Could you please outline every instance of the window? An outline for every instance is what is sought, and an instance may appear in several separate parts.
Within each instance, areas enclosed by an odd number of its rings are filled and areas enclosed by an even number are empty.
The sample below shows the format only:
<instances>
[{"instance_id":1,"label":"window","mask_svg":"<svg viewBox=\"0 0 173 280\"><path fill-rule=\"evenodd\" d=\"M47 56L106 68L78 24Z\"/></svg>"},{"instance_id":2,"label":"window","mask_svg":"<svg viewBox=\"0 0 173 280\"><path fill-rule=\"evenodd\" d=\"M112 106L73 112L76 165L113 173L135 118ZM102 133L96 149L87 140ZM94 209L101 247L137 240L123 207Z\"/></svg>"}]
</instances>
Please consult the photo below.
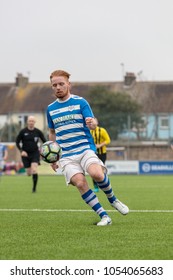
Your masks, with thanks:
<instances>
[{"instance_id":1,"label":"window","mask_svg":"<svg viewBox=\"0 0 173 280\"><path fill-rule=\"evenodd\" d=\"M159 122L160 129L168 129L169 127L169 118L165 116L166 117L162 116L164 117L160 117Z\"/></svg>"},{"instance_id":2,"label":"window","mask_svg":"<svg viewBox=\"0 0 173 280\"><path fill-rule=\"evenodd\" d=\"M26 124L27 120L27 117L29 116L25 115L22 115L18 116L18 122L21 128L24 128Z\"/></svg>"}]
</instances>

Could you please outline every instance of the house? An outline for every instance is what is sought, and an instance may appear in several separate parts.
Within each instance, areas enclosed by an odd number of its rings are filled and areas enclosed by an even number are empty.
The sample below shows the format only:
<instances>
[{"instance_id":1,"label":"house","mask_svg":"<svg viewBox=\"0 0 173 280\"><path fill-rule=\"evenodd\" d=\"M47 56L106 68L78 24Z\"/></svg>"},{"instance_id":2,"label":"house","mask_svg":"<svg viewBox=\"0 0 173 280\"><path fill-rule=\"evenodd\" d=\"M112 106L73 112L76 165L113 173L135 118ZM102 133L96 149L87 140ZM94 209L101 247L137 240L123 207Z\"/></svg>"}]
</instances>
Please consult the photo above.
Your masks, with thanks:
<instances>
[{"instance_id":1,"label":"house","mask_svg":"<svg viewBox=\"0 0 173 280\"><path fill-rule=\"evenodd\" d=\"M27 116L33 114L35 115L37 121L36 126L38 127L46 133L47 131L46 109L48 104L49 104L55 100L52 90L49 83L29 83L28 78L23 76L22 74L18 74L15 83L10 83L0 84L0 129L2 130L5 124L11 125L16 124L23 128L26 123ZM100 85L102 83L73 83L72 86L72 91L76 94L87 98L87 92L89 88L98 84ZM113 83L106 83L106 86L110 88L115 84ZM8 140L11 141L11 139Z\"/></svg>"},{"instance_id":2,"label":"house","mask_svg":"<svg viewBox=\"0 0 173 280\"><path fill-rule=\"evenodd\" d=\"M124 81L120 82L76 83L72 83L72 92L87 99L87 93L90 88L97 85L102 85L115 92L125 92L130 95L135 100L142 105L142 110L141 112L144 126L140 127L135 126L135 124L127 125L120 135L120 137L129 138L133 140L137 139L137 131L141 140L168 140L173 138L173 82L158 82L136 81L136 76L132 73L126 73ZM0 84L0 129L2 129L5 124L18 124L21 128L25 125L27 116L31 114L35 114L37 121L37 126L46 133L47 128L46 117L46 111L47 105L55 100L49 83L29 83L29 79L21 74L17 74L15 83L10 83Z\"/></svg>"},{"instance_id":3,"label":"house","mask_svg":"<svg viewBox=\"0 0 173 280\"><path fill-rule=\"evenodd\" d=\"M168 143L173 137L173 81L167 82L155 81L151 82L145 81L137 81L136 76L132 73L125 73L124 81L116 82L94 82L90 83L76 82L72 82L72 93L79 95L87 99L87 94L90 88L96 86L105 86L110 90L116 92L124 92L128 94L142 106L141 112L143 121L143 125L133 124L127 125L125 129L119 135L119 139L116 140L116 146L120 144L126 147L127 158L137 159L141 156L140 154L144 149L141 150L141 145L151 145L151 150L146 155L142 155L142 158L154 157L151 152L153 145L160 145L160 156L162 152L163 145L169 154ZM6 124L10 129L12 124L17 124L20 128L24 127L28 115L35 114L37 121L36 126L42 130L46 135L47 129L46 111L47 105L55 100L52 90L49 83L30 83L27 77L25 77L21 74L18 74L14 83L0 83L0 127L1 137L4 132L4 128ZM8 142L11 142L9 129L8 133L9 137ZM133 145L133 155L130 149ZM115 145L114 140L112 145ZM157 154L156 149L154 154Z\"/></svg>"}]
</instances>

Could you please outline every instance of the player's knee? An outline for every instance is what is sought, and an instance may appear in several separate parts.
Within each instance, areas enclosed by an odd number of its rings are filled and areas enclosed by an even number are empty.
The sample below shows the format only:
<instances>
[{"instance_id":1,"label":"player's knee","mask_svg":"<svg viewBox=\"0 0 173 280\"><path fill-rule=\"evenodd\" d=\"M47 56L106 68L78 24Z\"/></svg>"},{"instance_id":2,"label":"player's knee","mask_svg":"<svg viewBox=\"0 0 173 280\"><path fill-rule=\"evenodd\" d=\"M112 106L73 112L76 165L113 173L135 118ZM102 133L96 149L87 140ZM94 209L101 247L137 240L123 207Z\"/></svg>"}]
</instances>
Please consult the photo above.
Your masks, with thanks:
<instances>
[{"instance_id":1,"label":"player's knee","mask_svg":"<svg viewBox=\"0 0 173 280\"><path fill-rule=\"evenodd\" d=\"M90 176L91 176L94 181L99 182L103 181L104 179L104 172L102 166L96 165L97 164L93 165L95 164L91 165L90 165L88 169L88 172Z\"/></svg>"},{"instance_id":2,"label":"player's knee","mask_svg":"<svg viewBox=\"0 0 173 280\"><path fill-rule=\"evenodd\" d=\"M92 174L91 175L92 179L97 182L100 182L104 180L104 172L103 174L102 170L93 170Z\"/></svg>"},{"instance_id":3,"label":"player's knee","mask_svg":"<svg viewBox=\"0 0 173 280\"><path fill-rule=\"evenodd\" d=\"M76 186L79 192L82 194L86 193L89 189L89 188L87 184L77 184Z\"/></svg>"},{"instance_id":4,"label":"player's knee","mask_svg":"<svg viewBox=\"0 0 173 280\"><path fill-rule=\"evenodd\" d=\"M82 190L82 189L86 189L88 187L87 182L85 178L82 174L78 174L74 176L71 178L71 183L79 189Z\"/></svg>"},{"instance_id":5,"label":"player's knee","mask_svg":"<svg viewBox=\"0 0 173 280\"><path fill-rule=\"evenodd\" d=\"M82 187L86 184L85 183L83 180L80 180L73 182L73 186L74 185L78 188L84 188Z\"/></svg>"}]
</instances>

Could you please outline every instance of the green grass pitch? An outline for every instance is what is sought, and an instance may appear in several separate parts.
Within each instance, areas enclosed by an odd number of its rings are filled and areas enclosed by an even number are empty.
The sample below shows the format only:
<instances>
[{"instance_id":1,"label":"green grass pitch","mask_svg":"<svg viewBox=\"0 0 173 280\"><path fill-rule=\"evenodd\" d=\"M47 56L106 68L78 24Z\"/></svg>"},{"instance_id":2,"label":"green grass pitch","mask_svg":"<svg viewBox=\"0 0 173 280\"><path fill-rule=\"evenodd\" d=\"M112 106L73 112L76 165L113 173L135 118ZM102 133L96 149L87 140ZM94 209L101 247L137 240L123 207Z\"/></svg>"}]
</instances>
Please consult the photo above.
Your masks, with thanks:
<instances>
[{"instance_id":1,"label":"green grass pitch","mask_svg":"<svg viewBox=\"0 0 173 280\"><path fill-rule=\"evenodd\" d=\"M31 178L24 175L1 176L0 180L0 259L3 260L173 260L173 176L149 176L127 175L110 176L114 191L118 198L129 206L130 212L127 216L123 216L113 209L109 204L104 194L100 190L98 197L104 208L108 210L113 222L111 226L103 227L97 227L95 224L101 219L84 203L75 187L66 187L63 176L51 175L40 175L38 183L37 193L32 193L32 182ZM89 184L92 186L91 179L88 177Z\"/></svg>"}]
</instances>

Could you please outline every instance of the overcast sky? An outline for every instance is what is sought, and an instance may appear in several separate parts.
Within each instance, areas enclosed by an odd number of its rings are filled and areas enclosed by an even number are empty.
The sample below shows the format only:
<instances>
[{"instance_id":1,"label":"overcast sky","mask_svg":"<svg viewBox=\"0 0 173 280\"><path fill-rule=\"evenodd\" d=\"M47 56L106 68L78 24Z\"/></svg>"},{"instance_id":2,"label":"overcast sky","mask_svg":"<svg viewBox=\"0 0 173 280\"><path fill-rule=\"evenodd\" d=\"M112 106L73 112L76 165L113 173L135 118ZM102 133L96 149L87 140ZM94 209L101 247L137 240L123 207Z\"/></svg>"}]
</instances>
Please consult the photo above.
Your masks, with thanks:
<instances>
[{"instance_id":1,"label":"overcast sky","mask_svg":"<svg viewBox=\"0 0 173 280\"><path fill-rule=\"evenodd\" d=\"M0 82L14 82L17 72L30 77L30 82L49 82L49 76L52 71L56 69L64 69L71 73L71 81L87 82L92 81L121 81L125 72L134 72L138 79L147 81L152 80L168 80L173 81L173 0L0 0Z\"/></svg>"}]
</instances>

